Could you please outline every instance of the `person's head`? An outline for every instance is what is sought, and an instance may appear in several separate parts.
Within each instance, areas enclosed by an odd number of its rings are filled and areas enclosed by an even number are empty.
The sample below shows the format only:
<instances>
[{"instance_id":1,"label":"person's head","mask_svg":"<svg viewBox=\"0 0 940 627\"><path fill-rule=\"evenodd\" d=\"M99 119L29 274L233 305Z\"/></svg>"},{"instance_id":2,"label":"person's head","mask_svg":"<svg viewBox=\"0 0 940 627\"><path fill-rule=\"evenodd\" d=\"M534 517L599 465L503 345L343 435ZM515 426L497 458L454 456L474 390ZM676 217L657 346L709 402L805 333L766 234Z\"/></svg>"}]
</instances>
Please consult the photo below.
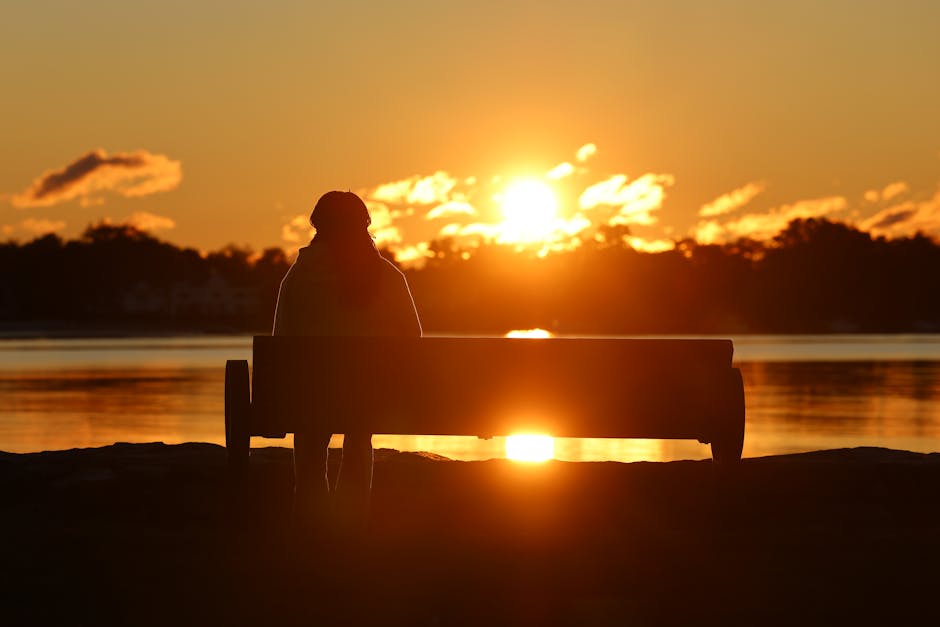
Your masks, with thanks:
<instances>
[{"instance_id":1,"label":"person's head","mask_svg":"<svg viewBox=\"0 0 940 627\"><path fill-rule=\"evenodd\" d=\"M371 223L371 218L364 202L353 192L331 191L324 194L317 202L310 216L310 223L316 230L318 234L327 238L336 237L340 238L368 233L368 228Z\"/></svg>"},{"instance_id":2,"label":"person's head","mask_svg":"<svg viewBox=\"0 0 940 627\"><path fill-rule=\"evenodd\" d=\"M368 228L372 220L364 202L353 192L331 191L324 194L317 202L310 216L310 223L317 230L312 245L319 243L318 247L337 265L341 297L348 304L356 306L364 305L374 298L378 286L380 259Z\"/></svg>"}]
</instances>

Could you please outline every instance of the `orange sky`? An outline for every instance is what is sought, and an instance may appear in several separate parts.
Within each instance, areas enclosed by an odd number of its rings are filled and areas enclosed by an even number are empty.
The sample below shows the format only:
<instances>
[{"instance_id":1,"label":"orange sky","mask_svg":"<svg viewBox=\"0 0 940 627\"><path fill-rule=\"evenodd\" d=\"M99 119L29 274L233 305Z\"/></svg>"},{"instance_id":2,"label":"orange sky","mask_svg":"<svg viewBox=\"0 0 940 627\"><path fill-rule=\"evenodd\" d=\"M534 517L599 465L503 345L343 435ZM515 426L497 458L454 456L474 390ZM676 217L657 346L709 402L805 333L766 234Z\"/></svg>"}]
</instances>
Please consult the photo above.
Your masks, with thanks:
<instances>
[{"instance_id":1,"label":"orange sky","mask_svg":"<svg viewBox=\"0 0 940 627\"><path fill-rule=\"evenodd\" d=\"M706 242L771 234L793 216L829 216L885 235L904 235L920 229L940 237L940 37L940 4L931 2L505 2L227 2L144 2L35 0L0 9L0 138L0 238L25 240L49 230L71 237L95 220L132 221L172 241L205 249L237 244L296 246L310 233L292 226L326 189L352 189L369 198L380 239L410 255L435 235L492 236L503 218L498 198L519 177L544 182L557 194L557 242L612 221L630 225L637 246L663 246L672 238L695 236Z\"/></svg>"}]
</instances>

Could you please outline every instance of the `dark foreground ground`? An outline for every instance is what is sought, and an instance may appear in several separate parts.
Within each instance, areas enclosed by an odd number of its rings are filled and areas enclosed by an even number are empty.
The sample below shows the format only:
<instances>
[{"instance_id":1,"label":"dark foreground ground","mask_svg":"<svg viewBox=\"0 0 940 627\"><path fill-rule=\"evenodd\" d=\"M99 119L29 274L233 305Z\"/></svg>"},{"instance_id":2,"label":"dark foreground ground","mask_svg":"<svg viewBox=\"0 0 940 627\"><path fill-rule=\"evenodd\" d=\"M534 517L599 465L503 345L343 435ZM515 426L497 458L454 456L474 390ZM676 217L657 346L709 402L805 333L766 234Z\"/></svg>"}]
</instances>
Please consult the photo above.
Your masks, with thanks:
<instances>
[{"instance_id":1,"label":"dark foreground ground","mask_svg":"<svg viewBox=\"0 0 940 627\"><path fill-rule=\"evenodd\" d=\"M643 463L557 463L529 466L500 461L463 463L387 451L378 451L371 527L367 538L343 549L301 554L288 539L286 526L291 482L290 452L279 448L254 451L248 483L238 486L227 479L222 448L201 444L173 446L149 444L24 455L0 454L0 623L7 625L281 625L285 624L476 625L603 625L936 624L940 607L940 457L866 448L749 460L727 474L705 462Z\"/></svg>"}]
</instances>

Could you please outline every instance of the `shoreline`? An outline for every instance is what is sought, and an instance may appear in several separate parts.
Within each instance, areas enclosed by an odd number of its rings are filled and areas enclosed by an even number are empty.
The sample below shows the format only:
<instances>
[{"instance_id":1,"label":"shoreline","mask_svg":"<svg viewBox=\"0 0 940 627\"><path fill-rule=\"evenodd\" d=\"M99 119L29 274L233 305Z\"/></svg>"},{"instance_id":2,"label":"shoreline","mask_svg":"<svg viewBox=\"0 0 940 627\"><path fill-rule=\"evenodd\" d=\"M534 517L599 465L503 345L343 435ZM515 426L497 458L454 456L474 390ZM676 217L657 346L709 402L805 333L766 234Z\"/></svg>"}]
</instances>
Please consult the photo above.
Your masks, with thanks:
<instances>
[{"instance_id":1,"label":"shoreline","mask_svg":"<svg viewBox=\"0 0 940 627\"><path fill-rule=\"evenodd\" d=\"M80 322L63 320L35 321L8 321L3 322L0 332L0 340L52 339L124 339L207 337L269 335L270 327L252 329L223 323L188 326L176 326L151 322L115 321ZM646 332L636 333L557 332L558 337L614 337L685 338L713 337L720 338L826 337L837 338L894 337L940 337L940 329L911 328L906 330L862 331L855 330L793 331L748 330L734 329L724 332L699 333L678 331L669 333ZM425 330L425 336L500 337L512 329L501 329L488 331L479 329L462 331Z\"/></svg>"},{"instance_id":2,"label":"shoreline","mask_svg":"<svg viewBox=\"0 0 940 627\"><path fill-rule=\"evenodd\" d=\"M198 450L208 457L221 455L224 462L225 446L216 442L198 441L167 443L160 441L146 442L117 442L105 445L19 452L0 449L0 462L39 463L45 458L61 461L71 456L87 460L97 457L120 459L123 454L136 455L143 453L151 456L163 452L171 463L177 452ZM821 449L743 457L738 465L769 463L940 463L940 451L921 451L862 445L851 447ZM715 464L709 457L656 460L640 459L625 461L613 459L574 460L553 458L535 462L512 460L505 456L488 458L460 459L429 451L404 450L373 446L375 464L413 459L463 464L506 463L534 469L551 464L586 465L610 464L628 466L638 464L658 465L688 463ZM293 454L293 447L273 444L268 446L251 446L251 461L264 464L283 458L290 462ZM331 446L329 450L331 463L342 459L342 446ZM151 461L156 465L162 462L154 457Z\"/></svg>"},{"instance_id":3,"label":"shoreline","mask_svg":"<svg viewBox=\"0 0 940 627\"><path fill-rule=\"evenodd\" d=\"M289 529L292 472L289 448L254 448L248 477L240 484L228 477L223 447L204 443L169 445L153 443L0 456L0 536L5 540L4 607L11 624L182 625L228 624L539 625L660 625L849 624L921 622L934 615L933 593L940 556L940 499L940 453L924 454L873 448L845 449L747 459L728 470L706 461L646 462L557 462L522 464L504 460L461 462L385 449L377 451L369 529L354 545L317 544Z\"/></svg>"},{"instance_id":4,"label":"shoreline","mask_svg":"<svg viewBox=\"0 0 940 627\"><path fill-rule=\"evenodd\" d=\"M924 452L875 446L858 446L829 449L822 449L742 458L741 463L753 463L767 461L825 461L829 462L850 461L881 462L940 462L940 451L930 451ZM22 452L16 452L0 449L0 461L11 458L69 454L87 455L97 452L104 454L135 450L148 452L190 449L217 449L224 454L225 445L210 442L194 441L168 444L162 441L146 442L115 442L107 445ZM663 461L638 460L634 461L603 460L587 461L578 461L551 459L541 462L519 462L505 458L462 460L427 451L405 451L384 447L374 449L377 464L394 456L412 457L443 462L467 463L510 462L536 468L541 465L554 463L567 464L661 464L684 463L713 463L708 459L682 459ZM272 445L251 448L252 459L266 460L280 451L288 455L292 454L292 447ZM330 452L341 455L342 447L330 447Z\"/></svg>"}]
</instances>

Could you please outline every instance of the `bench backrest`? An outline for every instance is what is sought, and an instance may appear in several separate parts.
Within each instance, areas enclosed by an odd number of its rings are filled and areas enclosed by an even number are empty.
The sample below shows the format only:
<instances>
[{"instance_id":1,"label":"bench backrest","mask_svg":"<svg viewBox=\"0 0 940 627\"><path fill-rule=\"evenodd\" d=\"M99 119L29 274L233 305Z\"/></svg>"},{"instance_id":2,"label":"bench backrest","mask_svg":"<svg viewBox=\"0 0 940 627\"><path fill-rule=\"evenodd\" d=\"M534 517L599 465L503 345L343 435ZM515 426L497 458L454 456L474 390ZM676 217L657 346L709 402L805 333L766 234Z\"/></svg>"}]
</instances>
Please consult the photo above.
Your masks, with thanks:
<instances>
[{"instance_id":1,"label":"bench backrest","mask_svg":"<svg viewBox=\"0 0 940 627\"><path fill-rule=\"evenodd\" d=\"M581 339L294 337L259 336L254 339L251 420L256 430L295 432L306 425L340 433L357 429L378 433L490 436L529 431L569 437L626 437L701 438L703 424L719 423L733 401L731 340Z\"/></svg>"}]
</instances>

